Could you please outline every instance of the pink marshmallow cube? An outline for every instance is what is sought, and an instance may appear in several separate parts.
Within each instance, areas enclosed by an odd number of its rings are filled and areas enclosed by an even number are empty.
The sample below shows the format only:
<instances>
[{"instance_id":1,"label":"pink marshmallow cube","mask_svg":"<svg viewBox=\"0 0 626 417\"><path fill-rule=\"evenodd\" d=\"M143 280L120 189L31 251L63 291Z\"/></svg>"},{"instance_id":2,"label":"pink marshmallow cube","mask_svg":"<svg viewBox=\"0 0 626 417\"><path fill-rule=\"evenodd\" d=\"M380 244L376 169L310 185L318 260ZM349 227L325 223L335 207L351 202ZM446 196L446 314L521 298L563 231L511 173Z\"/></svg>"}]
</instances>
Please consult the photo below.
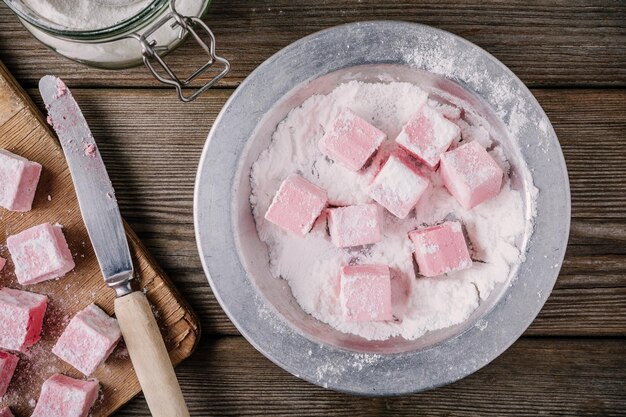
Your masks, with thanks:
<instances>
[{"instance_id":1,"label":"pink marshmallow cube","mask_svg":"<svg viewBox=\"0 0 626 417\"><path fill-rule=\"evenodd\" d=\"M99 390L99 381L92 379L87 381L75 379L69 377L61 374L55 374L43 383L40 396L35 408L31 417L87 417L91 408L94 404L97 398Z\"/></svg>"},{"instance_id":2,"label":"pink marshmallow cube","mask_svg":"<svg viewBox=\"0 0 626 417\"><path fill-rule=\"evenodd\" d=\"M7 239L7 245L15 266L15 273L19 283L23 285L33 284L63 276L75 267L74 262L63 233L61 227L45 223L26 230Z\"/></svg>"},{"instance_id":3,"label":"pink marshmallow cube","mask_svg":"<svg viewBox=\"0 0 626 417\"><path fill-rule=\"evenodd\" d=\"M441 113L427 105L425 103L409 120L403 127L396 140L400 146L432 169L436 167L439 162L440 157L450 146L453 141L460 137L460 128L454 123L444 117Z\"/></svg>"},{"instance_id":4,"label":"pink marshmallow cube","mask_svg":"<svg viewBox=\"0 0 626 417\"><path fill-rule=\"evenodd\" d=\"M12 211L25 212L30 211L35 194L42 168L40 164L28 160L3 149L0 149L0 206Z\"/></svg>"},{"instance_id":5,"label":"pink marshmallow cube","mask_svg":"<svg viewBox=\"0 0 626 417\"><path fill-rule=\"evenodd\" d=\"M52 350L54 354L87 376L91 375L109 356L115 347L121 336L121 331L116 319L112 318L105 312L94 304L91 304L74 316Z\"/></svg>"},{"instance_id":6,"label":"pink marshmallow cube","mask_svg":"<svg viewBox=\"0 0 626 417\"><path fill-rule=\"evenodd\" d=\"M0 417L14 417L14 416L11 411L8 407L5 407L0 409Z\"/></svg>"},{"instance_id":7,"label":"pink marshmallow cube","mask_svg":"<svg viewBox=\"0 0 626 417\"><path fill-rule=\"evenodd\" d=\"M325 191L298 175L294 174L283 181L268 210L265 215L265 219L275 224L285 230L293 233L299 236L305 236L311 229L315 221L320 215L327 203L327 196Z\"/></svg>"},{"instance_id":8,"label":"pink marshmallow cube","mask_svg":"<svg viewBox=\"0 0 626 417\"><path fill-rule=\"evenodd\" d=\"M0 272L3 269L6 264L6 259L5 259L1 257L0 258Z\"/></svg>"},{"instance_id":9,"label":"pink marshmallow cube","mask_svg":"<svg viewBox=\"0 0 626 417\"><path fill-rule=\"evenodd\" d=\"M0 288L0 348L9 350L26 352L29 347L35 344L39 340L48 300L46 296L29 292L7 288Z\"/></svg>"},{"instance_id":10,"label":"pink marshmallow cube","mask_svg":"<svg viewBox=\"0 0 626 417\"><path fill-rule=\"evenodd\" d=\"M460 222L449 221L439 225L420 230L416 230L409 233L409 237L413 243L414 247L414 255L421 275L428 277L438 276L450 272L470 268L472 263Z\"/></svg>"},{"instance_id":11,"label":"pink marshmallow cube","mask_svg":"<svg viewBox=\"0 0 626 417\"><path fill-rule=\"evenodd\" d=\"M384 164L370 185L369 192L369 196L384 207L390 212L400 219L404 219L417 203L429 184L429 180L418 173L411 163L398 154L392 154Z\"/></svg>"},{"instance_id":12,"label":"pink marshmallow cube","mask_svg":"<svg viewBox=\"0 0 626 417\"><path fill-rule=\"evenodd\" d=\"M503 171L497 163L479 142L473 141L444 154L441 159L441 176L446 187L462 206L468 210L489 199L498 195L502 184Z\"/></svg>"},{"instance_id":13,"label":"pink marshmallow cube","mask_svg":"<svg viewBox=\"0 0 626 417\"><path fill-rule=\"evenodd\" d=\"M376 243L381 240L381 225L382 221L379 207L375 204L365 204L334 208L328 210L328 224L331 240L336 247L347 247L364 245Z\"/></svg>"},{"instance_id":14,"label":"pink marshmallow cube","mask_svg":"<svg viewBox=\"0 0 626 417\"><path fill-rule=\"evenodd\" d=\"M5 395L7 391L12 378L18 363L19 359L16 355L11 354L7 352L0 351L0 400Z\"/></svg>"},{"instance_id":15,"label":"pink marshmallow cube","mask_svg":"<svg viewBox=\"0 0 626 417\"><path fill-rule=\"evenodd\" d=\"M351 110L346 108L341 111L339 115L335 120L331 129L323 136L319 142L319 147L321 151L331 159L340 163L350 170L355 172L360 170L373 155L381 144L386 138L386 134L373 126L365 120L357 115Z\"/></svg>"},{"instance_id":16,"label":"pink marshmallow cube","mask_svg":"<svg viewBox=\"0 0 626 417\"><path fill-rule=\"evenodd\" d=\"M340 301L344 319L349 322L388 321L393 319L391 300L391 279L389 267L385 265L355 265L353 266L344 266L341 271L340 290Z\"/></svg>"}]
</instances>

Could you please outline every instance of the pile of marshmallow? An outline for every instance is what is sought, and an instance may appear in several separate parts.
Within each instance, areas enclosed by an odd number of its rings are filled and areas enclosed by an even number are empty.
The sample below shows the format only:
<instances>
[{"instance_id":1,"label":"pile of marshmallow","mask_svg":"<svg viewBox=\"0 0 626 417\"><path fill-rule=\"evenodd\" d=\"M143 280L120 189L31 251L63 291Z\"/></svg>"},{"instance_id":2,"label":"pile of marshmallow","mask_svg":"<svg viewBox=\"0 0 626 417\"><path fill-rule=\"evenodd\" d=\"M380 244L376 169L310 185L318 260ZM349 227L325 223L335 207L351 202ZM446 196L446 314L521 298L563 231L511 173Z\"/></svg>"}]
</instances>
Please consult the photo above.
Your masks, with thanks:
<instances>
[{"instance_id":1,"label":"pile of marshmallow","mask_svg":"<svg viewBox=\"0 0 626 417\"><path fill-rule=\"evenodd\" d=\"M14 288L0 287L0 399L5 395L20 360L27 360L27 354L21 359L18 355L27 353L40 339L48 302L46 295ZM8 237L6 244L10 254L18 284L23 287L62 277L75 268L75 264L61 226L43 223ZM52 353L85 375L90 376L106 360L121 338L121 332L116 320L94 304L89 304L72 318L52 349ZM98 396L100 384L94 377L86 380L72 378L61 374L54 374L44 382L39 399L33 412L32 417L86 417ZM42 165L0 148L0 206L12 211L27 212L31 210L42 169ZM0 417L12 417L11 411L6 407L0 410ZM0 272L4 268L6 260L0 257Z\"/></svg>"},{"instance_id":2,"label":"pile of marshmallow","mask_svg":"<svg viewBox=\"0 0 626 417\"><path fill-rule=\"evenodd\" d=\"M369 185L368 194L375 203L339 207L329 206L327 192L296 173L283 180L264 218L287 232L305 237L322 213L326 214L329 238L336 247L343 248L374 244L381 241L383 224L381 207L400 219L406 218L429 186L428 172L438 171L445 187L467 211L500 193L504 171L478 141L458 142L462 131L456 122L460 120L461 110L451 106L441 107L446 111L440 111L424 103L405 124L395 140L394 149L382 164ZM341 268L339 300L345 321L352 322L393 321L391 302L391 273L388 265L346 265ZM411 231L406 238L412 242L415 260L421 276L432 277L472 267L472 262L461 223L457 221L446 221L439 224ZM387 138L385 134L349 109L344 107L319 142L319 149L327 157L355 173L364 170Z\"/></svg>"}]
</instances>

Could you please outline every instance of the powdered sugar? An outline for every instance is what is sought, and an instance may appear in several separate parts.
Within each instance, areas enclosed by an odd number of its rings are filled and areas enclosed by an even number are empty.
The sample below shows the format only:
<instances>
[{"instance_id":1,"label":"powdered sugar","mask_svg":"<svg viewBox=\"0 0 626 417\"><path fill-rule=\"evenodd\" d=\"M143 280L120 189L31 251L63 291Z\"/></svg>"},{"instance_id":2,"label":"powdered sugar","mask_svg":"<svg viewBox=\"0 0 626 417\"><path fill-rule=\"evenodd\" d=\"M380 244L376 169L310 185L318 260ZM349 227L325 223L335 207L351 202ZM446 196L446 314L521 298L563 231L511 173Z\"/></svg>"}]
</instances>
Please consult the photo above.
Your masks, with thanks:
<instances>
[{"instance_id":1,"label":"powdered sugar","mask_svg":"<svg viewBox=\"0 0 626 417\"><path fill-rule=\"evenodd\" d=\"M355 248L337 248L329 240L324 219L317 222L305 237L298 237L284 232L265 221L263 217L282 181L292 173L297 173L327 191L330 203L338 205L362 204L371 202L368 192L369 184L381 164L377 159L360 173L352 172L322 156L316 144L342 108L347 107L385 133L388 139L381 145L381 153L388 153L390 145L423 100L424 91L412 84L399 82L383 83L363 83L354 81L341 85L327 96L313 96L291 112L278 127L269 148L263 152L253 166L251 175L252 191L251 202L259 236L268 245L271 273L287 280L294 296L304 311L339 330L366 338L380 340L395 336L414 339L429 331L443 328L465 321L498 284L506 281L512 268L522 260L518 241L529 226L525 220L523 199L519 191L512 189L507 176L498 196L468 211L462 208L443 186L438 172L428 173L431 184L423 194L413 213L402 221L386 211L383 215L382 240L374 245ZM342 317L338 294L338 278L341 267L350 264L382 264L391 267L393 314L396 320L387 322L348 323ZM416 278L412 258L412 245L406 234L420 226L436 224L451 217L462 222L472 245L474 262L471 268L435 278ZM465 131L480 128L489 133L490 127L470 119L464 110ZM500 164L504 155L499 145L489 151ZM487 134L481 142L491 141Z\"/></svg>"},{"instance_id":2,"label":"powdered sugar","mask_svg":"<svg viewBox=\"0 0 626 417\"><path fill-rule=\"evenodd\" d=\"M113 25L136 14L150 4L150 0L107 0L103 1L85 0L25 0L26 4L38 13L53 22L71 28L89 30L97 29Z\"/></svg>"}]
</instances>

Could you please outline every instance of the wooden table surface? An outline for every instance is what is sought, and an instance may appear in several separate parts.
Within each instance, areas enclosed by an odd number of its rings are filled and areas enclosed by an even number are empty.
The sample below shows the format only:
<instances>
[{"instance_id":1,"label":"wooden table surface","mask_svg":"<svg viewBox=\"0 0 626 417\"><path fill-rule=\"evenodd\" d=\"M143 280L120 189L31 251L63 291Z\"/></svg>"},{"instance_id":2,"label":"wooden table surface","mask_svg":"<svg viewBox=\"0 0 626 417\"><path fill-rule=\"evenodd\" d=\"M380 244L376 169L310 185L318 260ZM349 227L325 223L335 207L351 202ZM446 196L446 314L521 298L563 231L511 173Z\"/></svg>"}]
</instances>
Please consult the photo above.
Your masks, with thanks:
<instances>
[{"instance_id":1,"label":"wooden table surface","mask_svg":"<svg viewBox=\"0 0 626 417\"><path fill-rule=\"evenodd\" d=\"M626 143L626 9L625 1L428 1L424 0L384 2L364 0L307 1L279 0L271 1L215 0L206 20L214 30L220 51L231 62L233 70L221 85L191 104L181 104L171 90L162 88L141 68L117 72L90 69L58 56L33 39L4 5L0 6L0 58L41 107L35 85L40 77L51 72L65 79L74 92L99 143L125 217L202 319L203 338L195 354L177 370L193 416L226 415L414 415L418 414L473 415L617 415L626 413ZM572 228L567 254L558 282L542 312L520 340L493 363L462 381L429 392L394 398L359 398L328 391L296 378L269 362L243 339L219 307L205 279L195 245L192 216L192 201L195 171L206 136L222 105L242 79L272 53L307 34L341 23L374 19L396 19L428 24L463 36L490 52L512 69L531 89L553 122L567 161L572 189ZM180 70L198 67L202 59L189 42L170 58ZM143 397L137 398L119 412L118 416L149 416Z\"/></svg>"}]
</instances>

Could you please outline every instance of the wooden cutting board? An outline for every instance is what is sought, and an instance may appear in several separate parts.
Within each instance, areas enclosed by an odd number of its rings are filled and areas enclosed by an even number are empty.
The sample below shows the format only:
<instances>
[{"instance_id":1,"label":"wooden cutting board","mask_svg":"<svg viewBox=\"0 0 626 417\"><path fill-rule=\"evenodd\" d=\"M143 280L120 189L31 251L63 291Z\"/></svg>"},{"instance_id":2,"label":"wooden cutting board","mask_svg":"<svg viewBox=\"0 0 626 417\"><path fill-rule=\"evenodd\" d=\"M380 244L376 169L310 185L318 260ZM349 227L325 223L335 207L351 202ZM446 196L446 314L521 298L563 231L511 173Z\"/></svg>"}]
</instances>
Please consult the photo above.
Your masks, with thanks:
<instances>
[{"instance_id":1,"label":"wooden cutting board","mask_svg":"<svg viewBox=\"0 0 626 417\"><path fill-rule=\"evenodd\" d=\"M0 208L0 255L8 260L6 267L0 272L0 286L22 288L16 281L13 265L6 247L6 237L45 222L61 224L77 267L61 279L29 286L22 289L47 295L49 300L41 341L32 348L28 354L21 354L16 373L7 393L0 402L0 407L9 406L17 417L30 416L44 380L57 371L78 378L85 377L51 353L51 348L75 313L91 303L95 303L109 313L113 314L114 291L104 285L97 261L81 216L71 177L61 148L39 111L0 62L0 147L41 164L43 168L32 210L26 213L16 213ZM126 231L134 261L136 288L142 288L152 305L173 362L176 366L192 353L199 338L199 325L196 317L142 245L135 234L126 225ZM93 417L107 417L141 391L124 346L121 342L104 366L100 367L94 375L101 383L101 395L92 412Z\"/></svg>"}]
</instances>

